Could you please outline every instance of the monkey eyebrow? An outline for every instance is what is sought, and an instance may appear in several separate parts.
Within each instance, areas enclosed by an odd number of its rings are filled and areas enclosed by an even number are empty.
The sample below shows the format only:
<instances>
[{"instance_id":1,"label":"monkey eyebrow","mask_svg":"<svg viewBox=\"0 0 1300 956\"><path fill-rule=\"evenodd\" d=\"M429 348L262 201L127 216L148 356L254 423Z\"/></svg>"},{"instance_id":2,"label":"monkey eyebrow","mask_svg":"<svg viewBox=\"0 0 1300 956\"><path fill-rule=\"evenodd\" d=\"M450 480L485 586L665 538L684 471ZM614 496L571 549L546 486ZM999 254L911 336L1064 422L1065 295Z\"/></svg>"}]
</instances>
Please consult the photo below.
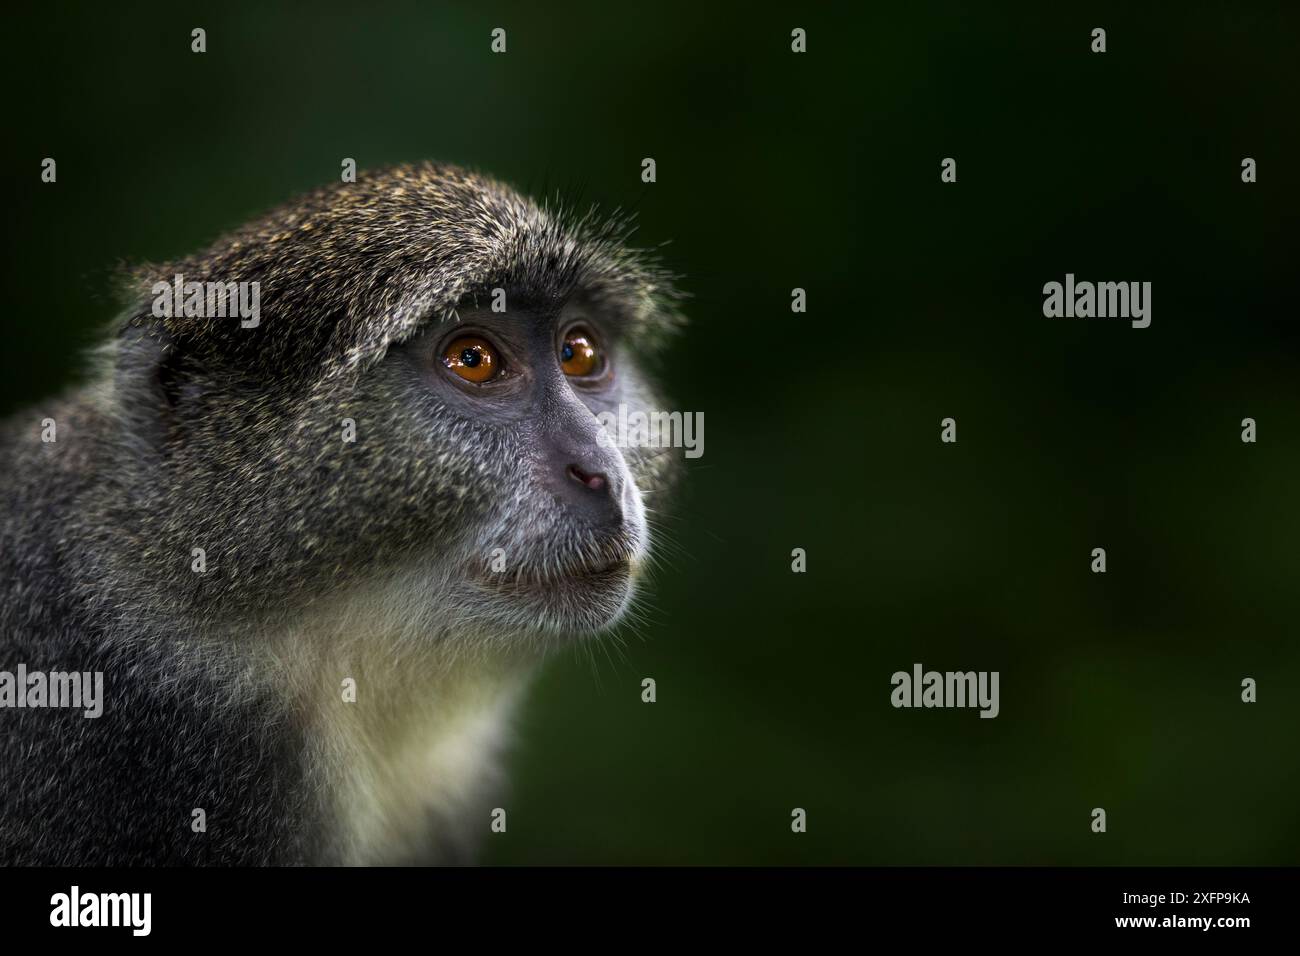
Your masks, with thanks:
<instances>
[{"instance_id":1,"label":"monkey eyebrow","mask_svg":"<svg viewBox=\"0 0 1300 956\"><path fill-rule=\"evenodd\" d=\"M509 318L513 314L528 313L541 319L557 329L585 322L610 336L617 338L635 334L640 324L636 304L614 295L597 296L583 288L542 298L535 293L515 291L510 284L484 284L463 296L459 302L431 314L424 324L431 325L436 323L457 324L463 322ZM494 309L494 295L507 306L504 310ZM468 320L461 314L471 310L479 314Z\"/></svg>"},{"instance_id":2,"label":"monkey eyebrow","mask_svg":"<svg viewBox=\"0 0 1300 956\"><path fill-rule=\"evenodd\" d=\"M580 287L567 297L556 314L556 322L562 326L586 320L612 336L632 338L661 324L665 331L673 326L672 318L660 315L658 309L648 307L650 303L638 300L635 296L621 292Z\"/></svg>"},{"instance_id":3,"label":"monkey eyebrow","mask_svg":"<svg viewBox=\"0 0 1300 956\"><path fill-rule=\"evenodd\" d=\"M567 306L556 313L553 321L557 328L586 323L595 326L597 330L618 336L625 335L632 330L632 322L626 310L606 306L598 308L588 303L576 306Z\"/></svg>"}]
</instances>

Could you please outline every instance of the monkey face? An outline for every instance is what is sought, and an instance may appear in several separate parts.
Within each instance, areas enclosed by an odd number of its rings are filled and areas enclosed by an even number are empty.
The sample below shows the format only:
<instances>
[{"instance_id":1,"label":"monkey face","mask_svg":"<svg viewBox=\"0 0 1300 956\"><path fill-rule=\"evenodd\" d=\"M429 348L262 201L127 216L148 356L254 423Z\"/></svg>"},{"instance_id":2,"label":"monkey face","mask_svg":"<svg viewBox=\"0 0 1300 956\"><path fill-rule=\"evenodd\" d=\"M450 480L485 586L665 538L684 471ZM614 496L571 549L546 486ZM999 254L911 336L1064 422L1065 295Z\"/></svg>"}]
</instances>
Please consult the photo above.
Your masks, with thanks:
<instances>
[{"instance_id":1,"label":"monkey face","mask_svg":"<svg viewBox=\"0 0 1300 956\"><path fill-rule=\"evenodd\" d=\"M560 633L592 632L612 624L626 611L650 549L643 495L662 479L665 448L623 448L606 424L629 409L647 410L656 406L615 316L573 300L555 309L530 304L508 312L463 306L452 321L434 321L419 334L392 350L379 374L385 390L404 393L409 429L422 433L412 452L436 460L447 481L435 494L456 501L432 541L455 604L443 611L489 627Z\"/></svg>"}]
</instances>

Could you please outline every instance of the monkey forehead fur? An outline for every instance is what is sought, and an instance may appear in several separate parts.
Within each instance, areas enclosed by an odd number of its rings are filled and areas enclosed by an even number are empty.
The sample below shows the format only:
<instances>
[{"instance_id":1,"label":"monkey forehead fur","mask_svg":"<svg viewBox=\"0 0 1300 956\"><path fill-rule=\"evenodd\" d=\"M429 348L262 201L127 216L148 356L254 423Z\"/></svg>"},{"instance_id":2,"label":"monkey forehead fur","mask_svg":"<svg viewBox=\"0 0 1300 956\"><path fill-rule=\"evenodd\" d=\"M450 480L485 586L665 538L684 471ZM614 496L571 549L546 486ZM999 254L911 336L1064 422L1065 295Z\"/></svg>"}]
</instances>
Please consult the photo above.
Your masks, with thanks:
<instances>
[{"instance_id":1,"label":"monkey forehead fur","mask_svg":"<svg viewBox=\"0 0 1300 956\"><path fill-rule=\"evenodd\" d=\"M559 498L574 487L542 481L575 433L592 449L597 407L662 408L639 359L679 323L678 294L654 258L627 248L628 220L548 210L490 179L446 165L395 167L312 192L235 231L198 255L129 273L129 303L87 384L16 415L0 427L0 465L7 494L0 506L0 661L38 669L104 671L104 717L8 711L0 741L0 861L50 864L399 862L459 859L509 713L535 651L562 637L599 630L622 613L648 551L648 520L676 471L669 448L624 448L605 453L600 467L625 504L616 528L567 519ZM595 326L609 319L604 345L618 373L597 395L537 376L537 412L492 411L417 364L440 329L494 287L507 290L510 312L557 329L572 309ZM259 282L260 323L244 328L238 319L152 315L150 288L179 274L188 282ZM487 585L481 573L494 547L508 553L511 572ZM340 711L339 682L349 676L358 683L356 707ZM220 823L198 838L188 825L195 806ZM57 441L40 438L47 419L57 426ZM355 425L355 441L339 438L346 420Z\"/></svg>"},{"instance_id":2,"label":"monkey forehead fur","mask_svg":"<svg viewBox=\"0 0 1300 956\"><path fill-rule=\"evenodd\" d=\"M324 378L354 375L381 358L388 345L405 340L432 317L445 317L464 297L499 287L510 289L512 300L543 306L559 304L578 288L636 324L644 345L654 344L680 321L672 278L648 255L623 245L633 227L629 216L547 210L494 180L456 167L427 163L358 174L357 183L335 183L309 193L238 230L197 256L134 272L142 294L154 283L182 273L187 281L260 281L262 327L251 331L221 319L174 318L162 324L175 342L245 371L261 369L283 381L286 373ZM154 324L146 309L130 317L136 323Z\"/></svg>"}]
</instances>

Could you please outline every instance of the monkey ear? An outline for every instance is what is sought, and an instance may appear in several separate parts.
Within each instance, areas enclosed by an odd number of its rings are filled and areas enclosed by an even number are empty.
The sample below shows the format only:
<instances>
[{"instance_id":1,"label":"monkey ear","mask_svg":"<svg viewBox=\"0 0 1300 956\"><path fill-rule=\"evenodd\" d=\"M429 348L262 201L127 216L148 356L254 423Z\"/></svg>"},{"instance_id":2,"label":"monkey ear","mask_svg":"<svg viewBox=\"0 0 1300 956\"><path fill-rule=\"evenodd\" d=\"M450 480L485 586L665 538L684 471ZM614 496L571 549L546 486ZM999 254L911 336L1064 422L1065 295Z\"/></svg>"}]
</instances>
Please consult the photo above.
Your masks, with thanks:
<instances>
[{"instance_id":1,"label":"monkey ear","mask_svg":"<svg viewBox=\"0 0 1300 956\"><path fill-rule=\"evenodd\" d=\"M184 392L188 374L184 358L161 323L140 324L128 323L121 328L117 341L113 377L115 402L119 411L133 433L160 451L178 424L178 411Z\"/></svg>"}]
</instances>

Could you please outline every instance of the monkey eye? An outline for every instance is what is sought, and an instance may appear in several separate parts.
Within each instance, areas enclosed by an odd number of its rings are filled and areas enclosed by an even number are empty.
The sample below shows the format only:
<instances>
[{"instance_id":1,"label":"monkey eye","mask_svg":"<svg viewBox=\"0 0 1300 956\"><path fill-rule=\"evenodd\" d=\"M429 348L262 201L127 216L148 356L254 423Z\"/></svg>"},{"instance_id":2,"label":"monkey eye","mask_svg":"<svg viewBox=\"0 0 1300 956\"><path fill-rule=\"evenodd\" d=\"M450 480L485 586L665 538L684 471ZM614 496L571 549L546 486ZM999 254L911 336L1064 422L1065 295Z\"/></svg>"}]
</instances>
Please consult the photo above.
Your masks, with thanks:
<instances>
[{"instance_id":1,"label":"monkey eye","mask_svg":"<svg viewBox=\"0 0 1300 956\"><path fill-rule=\"evenodd\" d=\"M577 328L567 333L559 351L559 356L561 367L565 374L572 377L590 377L597 374L602 370L604 363L603 356L596 346L592 337L585 329Z\"/></svg>"},{"instance_id":2,"label":"monkey eye","mask_svg":"<svg viewBox=\"0 0 1300 956\"><path fill-rule=\"evenodd\" d=\"M476 336L461 336L449 343L443 352L442 361L445 367L461 378L475 384L483 384L498 376L501 370L501 362L495 348L484 339Z\"/></svg>"}]
</instances>

